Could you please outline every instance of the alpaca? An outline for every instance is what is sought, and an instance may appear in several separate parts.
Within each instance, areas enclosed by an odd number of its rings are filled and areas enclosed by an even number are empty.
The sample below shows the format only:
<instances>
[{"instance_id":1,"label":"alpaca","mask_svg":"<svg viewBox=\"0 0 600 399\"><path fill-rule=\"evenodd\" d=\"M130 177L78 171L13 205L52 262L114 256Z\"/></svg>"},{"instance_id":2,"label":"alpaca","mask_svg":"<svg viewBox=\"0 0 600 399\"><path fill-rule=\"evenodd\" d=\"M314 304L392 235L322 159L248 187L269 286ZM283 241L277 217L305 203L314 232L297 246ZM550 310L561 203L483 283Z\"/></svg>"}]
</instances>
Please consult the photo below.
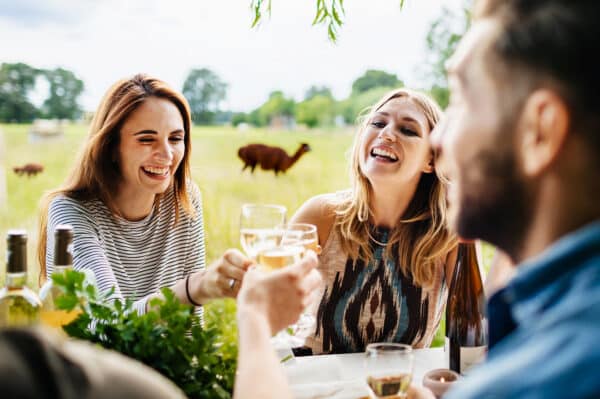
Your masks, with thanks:
<instances>
[{"instance_id":1,"label":"alpaca","mask_svg":"<svg viewBox=\"0 0 600 399\"><path fill-rule=\"evenodd\" d=\"M20 176L24 174L28 176L34 176L40 173L44 170L44 166L40 164L36 163L27 163L27 164L21 167L13 167L13 171L18 175Z\"/></svg>"},{"instance_id":2,"label":"alpaca","mask_svg":"<svg viewBox=\"0 0 600 399\"><path fill-rule=\"evenodd\" d=\"M260 165L261 169L266 170L273 170L276 176L280 172L284 173L305 153L311 150L310 146L306 143L302 143L293 156L289 156L284 150L278 147L273 147L262 144L249 144L243 147L238 150L238 155L244 163L242 170L243 171L249 166L252 174L257 165Z\"/></svg>"}]
</instances>

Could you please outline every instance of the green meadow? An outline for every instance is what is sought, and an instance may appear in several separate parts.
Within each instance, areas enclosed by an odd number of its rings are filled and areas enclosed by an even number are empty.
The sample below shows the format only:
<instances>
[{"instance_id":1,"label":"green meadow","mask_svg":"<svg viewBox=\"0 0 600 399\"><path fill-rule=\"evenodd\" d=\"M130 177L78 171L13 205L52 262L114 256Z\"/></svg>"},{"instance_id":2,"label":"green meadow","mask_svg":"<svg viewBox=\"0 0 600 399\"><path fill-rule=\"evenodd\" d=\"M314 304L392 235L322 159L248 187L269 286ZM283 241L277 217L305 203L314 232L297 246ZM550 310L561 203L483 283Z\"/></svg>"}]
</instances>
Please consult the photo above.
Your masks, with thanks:
<instances>
[{"instance_id":1,"label":"green meadow","mask_svg":"<svg viewBox=\"0 0 600 399\"><path fill-rule=\"evenodd\" d=\"M287 206L289 217L307 199L316 194L343 189L349 186L347 174L347 159L354 132L353 128L337 130L280 131L261 129L242 131L229 127L194 127L192 134L192 155L191 160L192 178L202 190L208 262L216 258L226 249L232 247L239 248L239 212L241 204L248 202L257 203L277 203ZM0 125L0 165L6 173L7 199L6 204L0 204L0 259L5 259L5 249L4 239L9 228L23 228L29 232L29 264L31 285L36 287L39 267L34 255L37 240L38 204L43 193L59 186L71 168L76 167L75 158L87 134L87 126L74 124L68 126L63 138L38 142L30 142L28 136L29 125ZM303 141L313 148L285 173L275 177L273 173L257 169L253 175L247 170L241 173L242 163L237 156L238 147L253 142L260 142L283 147L291 156ZM34 177L18 176L12 172L12 167L34 162L44 165L44 172ZM223 308L215 306L213 311L231 313L233 305L229 303ZM487 246L484 253L486 270L492 251ZM1 265L0 280L4 281L5 265Z\"/></svg>"}]
</instances>

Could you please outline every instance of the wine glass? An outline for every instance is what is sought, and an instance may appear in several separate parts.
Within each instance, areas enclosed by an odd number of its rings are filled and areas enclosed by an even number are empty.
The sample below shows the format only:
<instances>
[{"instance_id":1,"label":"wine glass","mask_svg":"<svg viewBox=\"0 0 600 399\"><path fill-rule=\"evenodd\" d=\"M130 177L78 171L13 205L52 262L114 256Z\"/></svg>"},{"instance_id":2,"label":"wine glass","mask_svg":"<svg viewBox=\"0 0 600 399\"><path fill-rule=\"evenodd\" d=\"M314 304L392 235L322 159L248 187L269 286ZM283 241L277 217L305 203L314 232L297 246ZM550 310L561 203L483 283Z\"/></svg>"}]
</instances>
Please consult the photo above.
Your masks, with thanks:
<instances>
[{"instance_id":1,"label":"wine glass","mask_svg":"<svg viewBox=\"0 0 600 399\"><path fill-rule=\"evenodd\" d=\"M305 223L290 223L285 226L284 230L284 234L282 238L282 243L295 243L307 250L312 250L319 255L321 249L318 243L318 237L316 225ZM306 338L313 333L316 323L316 319L307 308L302 314L295 325L290 326L291 331L295 339L295 347L303 345Z\"/></svg>"},{"instance_id":2,"label":"wine glass","mask_svg":"<svg viewBox=\"0 0 600 399\"><path fill-rule=\"evenodd\" d=\"M318 237L316 225L305 223L290 223L284 226L285 234L283 237L284 240L293 241L297 241L307 250L312 250L319 255L321 249L318 243Z\"/></svg>"},{"instance_id":3,"label":"wine glass","mask_svg":"<svg viewBox=\"0 0 600 399\"><path fill-rule=\"evenodd\" d=\"M263 248L273 247L278 245L282 236L282 231L280 227L286 222L286 208L281 205L247 204L243 204L241 209L240 222L240 238L241 246L249 257L256 261L259 250Z\"/></svg>"},{"instance_id":4,"label":"wine glass","mask_svg":"<svg viewBox=\"0 0 600 399\"><path fill-rule=\"evenodd\" d=\"M366 350L365 368L366 372L366 380L372 398L376 399L392 397L397 398L406 398L412 378L414 357L410 345L391 343L374 343L367 345Z\"/></svg>"},{"instance_id":5,"label":"wine glass","mask_svg":"<svg viewBox=\"0 0 600 399\"><path fill-rule=\"evenodd\" d=\"M268 272L291 265L299 261L304 254L307 248L314 249L318 246L318 239L315 225L296 223L294 224L288 224L277 227L278 240L273 240L266 242L259 248L256 260L260 268ZM305 313L296 324L290 326L286 329L277 333L273 339L273 345L280 349L298 347L303 345L306 337L311 333L311 329L315 324L314 316Z\"/></svg>"}]
</instances>

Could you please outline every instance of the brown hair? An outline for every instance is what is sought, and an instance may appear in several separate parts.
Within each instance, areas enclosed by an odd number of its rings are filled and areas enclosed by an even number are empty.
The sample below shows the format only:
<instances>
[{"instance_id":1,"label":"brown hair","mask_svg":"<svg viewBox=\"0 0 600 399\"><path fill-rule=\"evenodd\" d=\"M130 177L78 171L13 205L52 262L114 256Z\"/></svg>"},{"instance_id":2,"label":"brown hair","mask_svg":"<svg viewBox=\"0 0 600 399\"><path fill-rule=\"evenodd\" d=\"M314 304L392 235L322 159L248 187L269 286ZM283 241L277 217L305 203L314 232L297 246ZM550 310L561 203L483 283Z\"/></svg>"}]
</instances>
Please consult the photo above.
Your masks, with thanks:
<instances>
[{"instance_id":1,"label":"brown hair","mask_svg":"<svg viewBox=\"0 0 600 399\"><path fill-rule=\"evenodd\" d=\"M390 256L392 247L398 247L399 267L405 275L411 275L415 284L426 286L433 284L434 269L444 261L447 255L456 245L455 237L447 230L445 187L435 173L422 173L416 191L405 213L390 233L388 244L385 253L386 258ZM370 182L362 172L359 163L361 138L373 113L377 111L390 100L397 98L405 98L410 100L422 111L428 122L431 131L442 115L440 107L430 98L422 93L407 89L398 89L384 95L377 104L371 107L359 118L361 122L359 131L355 138L351 152L350 167L350 174L353 186L348 195L336 203L336 220L334 226L340 233L342 248L354 258L361 256L371 260L373 254L369 244L369 220L372 215L370 207Z\"/></svg>"},{"instance_id":2,"label":"brown hair","mask_svg":"<svg viewBox=\"0 0 600 399\"><path fill-rule=\"evenodd\" d=\"M37 254L40 265L40 281L45 280L46 268L46 254L48 214L49 203L56 197L62 195L79 200L100 199L114 215L121 215L115 204L115 193L113 189L121 179L121 173L117 164L113 162L120 143L120 130L127 117L150 97L165 99L173 103L182 115L185 133L184 137L185 151L181 162L174 176L172 187L175 199L175 224L179 217L179 205L188 214L193 215L194 213L187 191L187 182L190 176L190 161L191 143L190 134L191 120L189 106L185 98L162 81L144 74L137 74L131 78L119 80L107 91L98 108L91 123L88 137L68 177L61 187L44 195L41 201L40 208L39 238Z\"/></svg>"},{"instance_id":3,"label":"brown hair","mask_svg":"<svg viewBox=\"0 0 600 399\"><path fill-rule=\"evenodd\" d=\"M481 0L476 2L473 16L477 19L493 18L499 22L500 28L484 59L488 68L494 72L493 77L501 92L506 93L507 84L511 86L511 94L519 93L523 102L531 92L541 87L547 87L558 93L565 101L573 115L571 122L574 126L595 151L600 151L600 135L596 134L600 127L599 104L600 79L597 72L597 65L584 55L597 53L600 28L597 19L600 12L600 3L596 0Z\"/></svg>"}]
</instances>

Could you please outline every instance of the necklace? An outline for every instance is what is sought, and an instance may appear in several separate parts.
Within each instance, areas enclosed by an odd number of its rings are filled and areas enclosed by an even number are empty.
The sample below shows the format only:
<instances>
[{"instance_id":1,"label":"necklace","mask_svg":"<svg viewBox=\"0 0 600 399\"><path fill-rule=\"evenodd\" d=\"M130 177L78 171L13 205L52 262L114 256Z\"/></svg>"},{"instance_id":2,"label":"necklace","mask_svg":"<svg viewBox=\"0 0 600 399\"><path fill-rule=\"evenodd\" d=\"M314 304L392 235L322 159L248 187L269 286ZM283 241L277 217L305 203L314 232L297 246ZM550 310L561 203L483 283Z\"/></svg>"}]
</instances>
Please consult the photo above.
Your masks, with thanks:
<instances>
[{"instance_id":1,"label":"necklace","mask_svg":"<svg viewBox=\"0 0 600 399\"><path fill-rule=\"evenodd\" d=\"M369 237L372 241L380 246L385 247L390 243L388 242L384 242L386 243L377 240L377 239L374 238L370 232L370 229L367 229L367 232Z\"/></svg>"}]
</instances>

